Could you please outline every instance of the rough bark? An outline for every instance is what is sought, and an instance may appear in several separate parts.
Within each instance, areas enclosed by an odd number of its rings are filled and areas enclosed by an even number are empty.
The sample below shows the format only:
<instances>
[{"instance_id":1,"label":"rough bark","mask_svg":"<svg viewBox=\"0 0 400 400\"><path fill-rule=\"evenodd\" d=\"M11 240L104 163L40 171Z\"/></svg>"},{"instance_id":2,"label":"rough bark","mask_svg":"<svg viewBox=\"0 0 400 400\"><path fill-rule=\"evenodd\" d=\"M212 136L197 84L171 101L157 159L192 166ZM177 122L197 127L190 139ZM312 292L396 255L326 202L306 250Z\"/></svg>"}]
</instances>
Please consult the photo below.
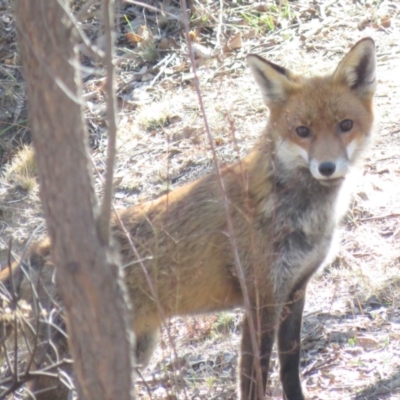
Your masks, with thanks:
<instances>
[{"instance_id":1,"label":"rough bark","mask_svg":"<svg viewBox=\"0 0 400 400\"><path fill-rule=\"evenodd\" d=\"M81 84L78 54L74 46L75 38L73 25L65 11L69 3L65 0L51 1L45 0L15 0L19 46L27 88L28 104L34 147L39 171L40 193L52 247L52 257L56 267L56 279L66 310L69 345L74 361L79 399L97 399L133 399L133 376L132 337L128 329L126 292L122 281L116 253L108 243L101 242L96 225L96 201L92 182L87 135L81 105Z\"/></svg>"}]
</instances>

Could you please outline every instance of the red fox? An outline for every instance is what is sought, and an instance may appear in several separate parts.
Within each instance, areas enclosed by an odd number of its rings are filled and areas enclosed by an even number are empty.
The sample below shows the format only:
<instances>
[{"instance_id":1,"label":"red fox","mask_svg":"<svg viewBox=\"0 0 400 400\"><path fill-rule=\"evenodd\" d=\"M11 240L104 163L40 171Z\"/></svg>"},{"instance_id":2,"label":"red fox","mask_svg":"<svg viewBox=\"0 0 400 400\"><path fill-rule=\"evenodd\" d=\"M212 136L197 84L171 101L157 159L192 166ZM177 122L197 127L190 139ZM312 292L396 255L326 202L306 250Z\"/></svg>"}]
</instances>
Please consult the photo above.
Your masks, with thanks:
<instances>
[{"instance_id":1,"label":"red fox","mask_svg":"<svg viewBox=\"0 0 400 400\"><path fill-rule=\"evenodd\" d=\"M271 350L277 335L282 387L285 400L304 400L299 374L300 336L306 288L311 277L328 255L336 226L343 213L341 206L348 196L348 175L370 138L373 121L373 97L376 85L375 70L375 46L372 39L366 38L357 43L346 55L331 75L310 77L299 76L257 55L249 55L247 60L270 114L266 129L249 155L237 163L223 168L221 175L227 199L231 230L228 229L226 212L216 174L212 173L153 201L121 211L113 219L113 233L121 253L126 282L133 307L133 330L136 336L136 355L138 365L146 365L157 342L158 333L165 318L180 315L204 313L245 306L239 370L239 399L244 400L261 400L265 397ZM16 269L13 285L28 302L32 302L37 292L41 303L52 310L48 298L60 303L51 278L54 271L50 261L50 241L46 240L33 247L27 261L19 269L29 266L31 272L41 270L42 285L34 292L25 275ZM39 379L30 390L38 390L36 399L66 400L67 394L61 388L41 392L47 381ZM67 354L65 338L56 337L60 354ZM10 278L7 270L0 277L4 283ZM47 326L42 335L47 339L51 329ZM235 237L235 249L231 244L229 232ZM35 283L39 280L35 274L31 280Z\"/></svg>"}]
</instances>

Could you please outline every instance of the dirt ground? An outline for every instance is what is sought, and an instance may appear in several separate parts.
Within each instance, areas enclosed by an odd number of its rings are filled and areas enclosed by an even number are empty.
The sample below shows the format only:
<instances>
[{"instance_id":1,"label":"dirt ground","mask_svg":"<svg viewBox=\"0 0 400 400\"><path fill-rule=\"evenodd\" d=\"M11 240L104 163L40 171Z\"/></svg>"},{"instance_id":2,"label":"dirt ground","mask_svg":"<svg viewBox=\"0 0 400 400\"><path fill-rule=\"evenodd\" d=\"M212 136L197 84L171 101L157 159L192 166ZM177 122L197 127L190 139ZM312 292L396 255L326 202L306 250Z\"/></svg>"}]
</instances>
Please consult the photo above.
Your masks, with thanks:
<instances>
[{"instance_id":1,"label":"dirt ground","mask_svg":"<svg viewBox=\"0 0 400 400\"><path fill-rule=\"evenodd\" d=\"M367 153L354 189L354 199L340 230L341 240L337 255L331 264L317 275L309 286L303 329L302 382L309 399L333 400L342 399L400 399L400 152L400 70L400 3L396 0L349 0L272 2L193 0L190 7L191 39L194 45L197 68L206 113L221 162L231 162L248 152L265 123L267 115L256 86L246 67L245 56L252 51L297 72L315 74L332 70L347 50L361 37L371 36L377 44L378 86L376 97L376 125L373 143ZM147 1L156 10L125 1L120 1L117 64L119 117L119 149L116 173L115 206L119 208L153 198L212 170L212 158L195 90L180 18L181 14L178 1ZM240 334L241 310L219 314L175 319L164 331L163 339L147 369L138 380L137 390L139 399L234 399L236 391L236 367ZM16 45L11 0L0 0L0 261L3 267L7 257L9 238L13 236L13 251L18 255L29 241L42 237L45 233L31 153L24 91ZM83 49L82 58L87 120L95 169L96 188L100 194L106 144L102 67L93 62ZM92 6L81 19L83 30L93 40L99 37L98 6ZM273 358L269 399L281 399L277 360ZM77 14L84 2L76 1L72 6Z\"/></svg>"}]
</instances>

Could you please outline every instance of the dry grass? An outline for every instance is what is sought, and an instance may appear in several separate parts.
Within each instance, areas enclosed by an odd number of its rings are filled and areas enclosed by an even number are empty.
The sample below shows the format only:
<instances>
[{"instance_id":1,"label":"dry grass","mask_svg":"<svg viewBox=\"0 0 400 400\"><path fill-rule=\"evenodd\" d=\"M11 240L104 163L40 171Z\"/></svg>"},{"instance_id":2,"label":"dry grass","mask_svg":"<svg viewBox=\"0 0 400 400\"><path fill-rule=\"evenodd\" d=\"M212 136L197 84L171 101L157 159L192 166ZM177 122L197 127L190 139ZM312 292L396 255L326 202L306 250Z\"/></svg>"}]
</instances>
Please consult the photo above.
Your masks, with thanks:
<instances>
[{"instance_id":1,"label":"dry grass","mask_svg":"<svg viewBox=\"0 0 400 400\"><path fill-rule=\"evenodd\" d=\"M4 180L14 185L19 187L25 191L29 191L34 189L37 185L37 168L36 163L32 146L28 145L23 145L16 153L12 159L11 163L6 166L4 174Z\"/></svg>"},{"instance_id":2,"label":"dry grass","mask_svg":"<svg viewBox=\"0 0 400 400\"><path fill-rule=\"evenodd\" d=\"M150 133L155 133L155 131L163 131L161 130L174 122L174 120L179 120L179 116L174 113L174 109L168 101L164 101L162 102L153 102L151 107L142 107L136 115L136 122L140 130L149 132Z\"/></svg>"},{"instance_id":3,"label":"dry grass","mask_svg":"<svg viewBox=\"0 0 400 400\"><path fill-rule=\"evenodd\" d=\"M400 250L400 185L400 128L398 114L400 103L400 45L400 10L397 1L351 2L319 2L307 1L267 3L267 11L257 10L257 4L248 2L224 2L220 26L220 1L191 1L192 14L191 25L193 41L206 48L207 57L200 57L198 73L207 114L221 162L231 162L248 152L265 122L267 116L256 87L246 69L245 54L256 51L271 60L301 73L332 68L351 44L361 37L372 36L377 44L379 86L376 100L379 119L376 136L354 187L354 201L340 232L341 241L337 258L310 284L304 322L302 365L304 386L310 399L342 400L351 399L400 399L400 383L398 369L400 362L400 282L399 278ZM134 5L127 5L121 13L117 55L120 115L118 161L116 167L116 207L122 207L155 197L168 190L205 174L213 167L189 67L187 48L182 36L179 21L168 15L181 16L177 1L163 2L164 13L154 13ZM138 380L138 399L188 398L211 399L231 399L236 391L236 367L241 311L226 314L175 320L165 329L163 340L144 375L145 384ZM1 156L9 163L0 178L0 222L0 237L17 236L16 251L21 248L41 219L37 211L38 200L15 191L16 176L9 171L19 163L17 154L12 160L7 151ZM104 101L97 75L85 81L88 104L86 111L93 147L93 159L100 174L104 168L105 126L102 111ZM151 52L125 35L131 32L139 34L139 26L146 26L152 33ZM270 399L281 399L276 357L272 365ZM4 64L7 74L0 75L0 89L9 84L9 73L15 81L21 80L15 69ZM94 12L87 19L86 32L93 40L97 33L96 16ZM237 33L241 33L241 46L231 51L220 51ZM0 141L10 143L15 137L15 131L0 137ZM4 264L6 244L0 243L0 261ZM22 176L35 176L30 168ZM4 10L0 11L11 16L10 7ZM10 102L11 115L16 106Z\"/></svg>"}]
</instances>

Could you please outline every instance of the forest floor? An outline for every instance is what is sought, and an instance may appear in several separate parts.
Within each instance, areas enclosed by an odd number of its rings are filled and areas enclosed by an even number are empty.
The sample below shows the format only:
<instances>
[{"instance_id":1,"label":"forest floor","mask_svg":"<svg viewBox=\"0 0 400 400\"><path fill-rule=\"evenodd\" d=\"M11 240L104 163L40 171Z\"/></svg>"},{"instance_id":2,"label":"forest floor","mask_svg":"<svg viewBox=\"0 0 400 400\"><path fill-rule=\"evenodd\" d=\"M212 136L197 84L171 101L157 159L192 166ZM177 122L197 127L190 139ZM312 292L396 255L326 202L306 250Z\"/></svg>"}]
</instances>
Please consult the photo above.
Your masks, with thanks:
<instances>
[{"instance_id":1,"label":"forest floor","mask_svg":"<svg viewBox=\"0 0 400 400\"><path fill-rule=\"evenodd\" d=\"M336 259L312 280L308 291L302 338L302 383L309 399L335 400L356 399L400 399L400 24L400 3L396 0L279 1L275 2L192 0L190 6L190 25L201 91L219 160L224 163L235 161L249 151L266 123L267 113L258 90L246 66L245 55L252 52L299 73L311 74L330 72L354 43L362 37L370 36L376 41L378 65L378 87L375 99L377 120L373 142L366 155L350 209L340 229L341 240ZM119 114L118 159L115 170L115 207L120 208L159 196L212 170L212 157L193 81L187 47L183 34L179 1L146 1L150 8L127 1L120 2L116 58ZM234 399L236 394L236 373L242 312L234 310L218 314L174 319L164 331L163 340L137 383L138 399ZM10 0L0 0L0 264L5 265L11 235L15 254L20 254L28 240L36 240L46 234L39 198L27 119L25 94L15 36L15 27ZM106 149L105 104L103 92L104 70L82 49L85 109L90 139L96 187L100 192ZM74 1L74 11L80 18L83 31L101 44L97 5L78 14L82 2ZM273 357L268 399L282 399L277 360Z\"/></svg>"}]
</instances>

